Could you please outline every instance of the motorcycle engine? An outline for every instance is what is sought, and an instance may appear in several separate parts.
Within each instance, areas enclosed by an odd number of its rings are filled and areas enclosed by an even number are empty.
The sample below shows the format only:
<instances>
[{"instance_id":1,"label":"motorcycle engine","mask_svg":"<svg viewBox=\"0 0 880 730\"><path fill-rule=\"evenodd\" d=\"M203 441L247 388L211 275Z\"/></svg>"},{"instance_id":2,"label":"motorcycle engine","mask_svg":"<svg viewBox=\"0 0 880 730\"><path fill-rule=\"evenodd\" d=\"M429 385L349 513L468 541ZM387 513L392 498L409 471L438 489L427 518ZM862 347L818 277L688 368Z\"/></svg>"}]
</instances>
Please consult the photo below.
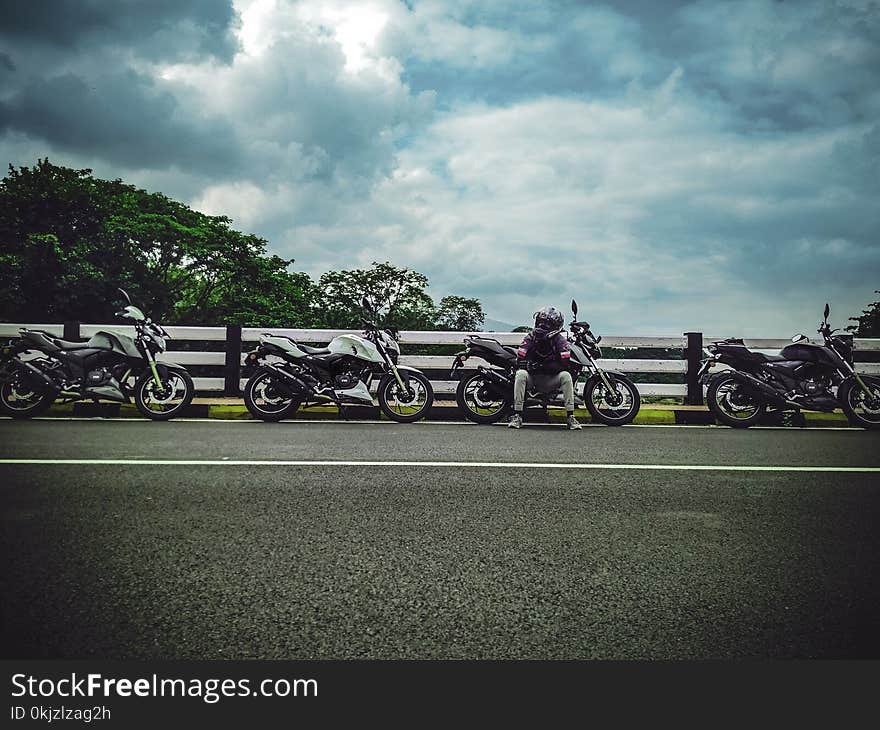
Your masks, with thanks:
<instances>
[{"instance_id":1,"label":"motorcycle engine","mask_svg":"<svg viewBox=\"0 0 880 730\"><path fill-rule=\"evenodd\" d=\"M825 393L826 387L824 383L812 379L809 379L802 381L801 386L805 394L809 396L816 396Z\"/></svg>"},{"instance_id":2,"label":"motorcycle engine","mask_svg":"<svg viewBox=\"0 0 880 730\"><path fill-rule=\"evenodd\" d=\"M96 387L108 384L112 380L112 375L107 368L99 368L88 372L86 379L86 383L87 387Z\"/></svg>"},{"instance_id":3,"label":"motorcycle engine","mask_svg":"<svg viewBox=\"0 0 880 730\"><path fill-rule=\"evenodd\" d=\"M346 390L355 387L360 379L357 376L349 372L347 372L335 376L334 381L334 388L338 390Z\"/></svg>"}]
</instances>

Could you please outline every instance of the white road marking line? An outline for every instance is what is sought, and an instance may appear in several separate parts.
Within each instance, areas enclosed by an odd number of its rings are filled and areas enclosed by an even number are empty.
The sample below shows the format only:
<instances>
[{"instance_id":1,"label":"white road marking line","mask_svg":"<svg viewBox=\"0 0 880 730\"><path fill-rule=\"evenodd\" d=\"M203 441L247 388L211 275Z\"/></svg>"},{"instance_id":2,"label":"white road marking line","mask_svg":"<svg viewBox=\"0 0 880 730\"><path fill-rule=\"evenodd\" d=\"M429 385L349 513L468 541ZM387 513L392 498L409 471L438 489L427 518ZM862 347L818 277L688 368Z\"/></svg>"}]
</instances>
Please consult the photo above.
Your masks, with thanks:
<instances>
[{"instance_id":1,"label":"white road marking line","mask_svg":"<svg viewBox=\"0 0 880 730\"><path fill-rule=\"evenodd\" d=\"M209 459L197 460L125 459L0 459L0 465L135 465L168 466L326 466L367 467L371 466L392 467L477 468L573 469L584 470L623 470L777 472L875 473L880 473L880 467L824 466L728 465L646 464L560 463L482 462L430 461L315 460L253 460Z\"/></svg>"}]
</instances>

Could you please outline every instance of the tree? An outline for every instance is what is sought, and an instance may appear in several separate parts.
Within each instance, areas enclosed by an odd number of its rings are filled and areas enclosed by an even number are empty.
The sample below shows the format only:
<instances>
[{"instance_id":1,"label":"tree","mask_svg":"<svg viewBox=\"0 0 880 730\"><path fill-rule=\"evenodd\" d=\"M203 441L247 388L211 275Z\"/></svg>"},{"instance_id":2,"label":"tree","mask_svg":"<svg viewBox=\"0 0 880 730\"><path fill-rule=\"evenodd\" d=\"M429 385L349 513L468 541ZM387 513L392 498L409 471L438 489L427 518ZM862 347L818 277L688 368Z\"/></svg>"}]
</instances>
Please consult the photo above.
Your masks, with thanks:
<instances>
[{"instance_id":1,"label":"tree","mask_svg":"<svg viewBox=\"0 0 880 730\"><path fill-rule=\"evenodd\" d=\"M366 297L373 313L378 316L383 326L394 326L400 329L432 329L435 313L433 301L426 291L428 280L426 276L417 272L395 266L387 261L383 263L373 262L370 269L357 269L327 272L321 276L318 284L321 315L325 328L359 329L364 313L360 300Z\"/></svg>"},{"instance_id":2,"label":"tree","mask_svg":"<svg viewBox=\"0 0 880 730\"><path fill-rule=\"evenodd\" d=\"M876 338L880 337L880 301L876 301L868 305L859 317L849 317L850 320L857 322L857 325L848 325L845 330L853 332L855 337L864 338ZM874 292L880 295L880 289Z\"/></svg>"},{"instance_id":3,"label":"tree","mask_svg":"<svg viewBox=\"0 0 880 730\"><path fill-rule=\"evenodd\" d=\"M479 331L483 325L485 315L479 300L474 298L468 298L452 295L441 298L436 315L436 326L440 329L454 331Z\"/></svg>"},{"instance_id":4,"label":"tree","mask_svg":"<svg viewBox=\"0 0 880 730\"><path fill-rule=\"evenodd\" d=\"M169 323L221 324L225 322L312 327L314 288L309 276L287 271L293 261L266 255L266 240L233 230L227 217L204 215L159 193L149 193L118 181L107 181L92 177L90 169L77 170L56 166L44 159L31 168L10 168L0 187L0 318L10 321L111 321L119 303L116 288L121 286L156 319Z\"/></svg>"}]
</instances>

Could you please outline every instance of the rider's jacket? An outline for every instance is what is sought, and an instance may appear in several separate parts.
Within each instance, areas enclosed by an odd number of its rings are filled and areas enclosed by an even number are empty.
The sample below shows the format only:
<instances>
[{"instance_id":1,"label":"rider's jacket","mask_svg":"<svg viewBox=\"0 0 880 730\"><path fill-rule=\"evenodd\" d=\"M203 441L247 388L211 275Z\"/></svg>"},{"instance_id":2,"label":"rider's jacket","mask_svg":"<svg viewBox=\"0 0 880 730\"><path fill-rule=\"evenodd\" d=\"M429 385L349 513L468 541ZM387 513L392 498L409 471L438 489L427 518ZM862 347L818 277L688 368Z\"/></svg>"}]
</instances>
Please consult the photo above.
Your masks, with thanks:
<instances>
[{"instance_id":1,"label":"rider's jacket","mask_svg":"<svg viewBox=\"0 0 880 730\"><path fill-rule=\"evenodd\" d=\"M544 374L556 374L567 369L570 358L570 350L568 342L561 332L557 332L549 337L540 330L536 329L524 337L517 351L517 367L526 369L533 373Z\"/></svg>"}]
</instances>

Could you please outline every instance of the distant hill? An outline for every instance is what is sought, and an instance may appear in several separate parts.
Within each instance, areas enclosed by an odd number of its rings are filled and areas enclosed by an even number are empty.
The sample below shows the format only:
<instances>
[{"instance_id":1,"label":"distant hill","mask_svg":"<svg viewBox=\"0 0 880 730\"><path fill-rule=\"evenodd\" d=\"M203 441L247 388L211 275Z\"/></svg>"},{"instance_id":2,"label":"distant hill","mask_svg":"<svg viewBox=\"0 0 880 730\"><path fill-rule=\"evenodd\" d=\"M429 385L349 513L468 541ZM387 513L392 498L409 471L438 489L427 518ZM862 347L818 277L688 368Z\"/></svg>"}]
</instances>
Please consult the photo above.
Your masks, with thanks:
<instances>
[{"instance_id":1,"label":"distant hill","mask_svg":"<svg viewBox=\"0 0 880 730\"><path fill-rule=\"evenodd\" d=\"M483 331L506 332L511 332L517 326L509 323L496 320L489 318L484 318Z\"/></svg>"}]
</instances>

